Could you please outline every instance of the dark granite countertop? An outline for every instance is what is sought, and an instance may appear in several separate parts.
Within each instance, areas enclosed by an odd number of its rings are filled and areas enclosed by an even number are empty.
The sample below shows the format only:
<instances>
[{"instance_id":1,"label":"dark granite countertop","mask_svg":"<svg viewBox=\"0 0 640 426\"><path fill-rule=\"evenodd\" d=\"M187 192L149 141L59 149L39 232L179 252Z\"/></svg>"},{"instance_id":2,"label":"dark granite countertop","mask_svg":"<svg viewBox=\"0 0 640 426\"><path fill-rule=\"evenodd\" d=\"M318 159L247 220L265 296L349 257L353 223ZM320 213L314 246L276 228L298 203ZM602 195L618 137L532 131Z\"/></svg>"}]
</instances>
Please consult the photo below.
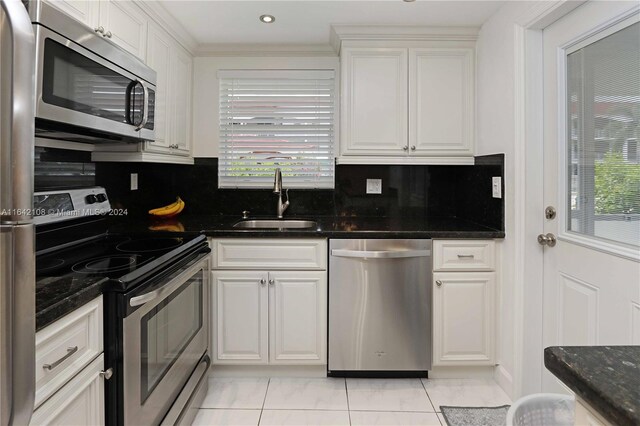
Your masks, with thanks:
<instances>
[{"instance_id":1,"label":"dark granite countertop","mask_svg":"<svg viewBox=\"0 0 640 426\"><path fill-rule=\"evenodd\" d=\"M564 346L546 348L544 352L544 361L546 368L554 374L582 399L606 419L617 426L634 425L640 425L640 346Z\"/></svg>"},{"instance_id":2,"label":"dark granite countertop","mask_svg":"<svg viewBox=\"0 0 640 426\"><path fill-rule=\"evenodd\" d=\"M312 237L333 238L460 238L479 239L504 238L504 231L491 228L469 221L453 217L443 218L413 218L409 217L397 218L380 217L324 216L285 217L289 219L309 219L318 222L318 227L311 229L289 229L285 230L269 229L243 229L233 228L233 225L242 219L238 216L226 216L187 215L163 221L149 218L122 220L114 223L109 232L116 233L144 233L152 231L159 232L202 233L214 237ZM249 219L273 219L273 217L252 217Z\"/></svg>"},{"instance_id":3,"label":"dark granite countertop","mask_svg":"<svg viewBox=\"0 0 640 426\"><path fill-rule=\"evenodd\" d=\"M43 278L38 280L36 286L36 331L40 330L58 319L89 302L102 294L103 285L107 280L107 278L86 278L80 279L68 276L62 277Z\"/></svg>"}]
</instances>

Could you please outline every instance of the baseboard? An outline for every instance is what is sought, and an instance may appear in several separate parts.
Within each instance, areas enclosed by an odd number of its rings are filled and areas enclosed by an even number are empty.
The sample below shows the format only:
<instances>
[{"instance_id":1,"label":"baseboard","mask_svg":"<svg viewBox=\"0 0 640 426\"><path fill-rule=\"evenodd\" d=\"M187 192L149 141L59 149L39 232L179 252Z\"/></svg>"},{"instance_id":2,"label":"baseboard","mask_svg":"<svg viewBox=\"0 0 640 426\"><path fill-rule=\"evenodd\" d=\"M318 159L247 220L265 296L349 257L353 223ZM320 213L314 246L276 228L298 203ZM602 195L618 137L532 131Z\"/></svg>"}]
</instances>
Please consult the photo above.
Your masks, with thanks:
<instances>
[{"instance_id":1,"label":"baseboard","mask_svg":"<svg viewBox=\"0 0 640 426\"><path fill-rule=\"evenodd\" d=\"M494 378L496 382L512 400L516 400L513 385L513 378L509 371L505 369L502 365L498 365L495 370Z\"/></svg>"},{"instance_id":2,"label":"baseboard","mask_svg":"<svg viewBox=\"0 0 640 426\"><path fill-rule=\"evenodd\" d=\"M429 371L429 378L440 379L494 379L494 374L495 366L470 367L454 366L452 367L433 367L433 369Z\"/></svg>"},{"instance_id":3,"label":"baseboard","mask_svg":"<svg viewBox=\"0 0 640 426\"><path fill-rule=\"evenodd\" d=\"M236 378L251 377L291 377L318 378L327 377L327 365L315 365L311 366L303 365L292 366L280 365L213 365L210 370L209 377L232 377Z\"/></svg>"}]
</instances>

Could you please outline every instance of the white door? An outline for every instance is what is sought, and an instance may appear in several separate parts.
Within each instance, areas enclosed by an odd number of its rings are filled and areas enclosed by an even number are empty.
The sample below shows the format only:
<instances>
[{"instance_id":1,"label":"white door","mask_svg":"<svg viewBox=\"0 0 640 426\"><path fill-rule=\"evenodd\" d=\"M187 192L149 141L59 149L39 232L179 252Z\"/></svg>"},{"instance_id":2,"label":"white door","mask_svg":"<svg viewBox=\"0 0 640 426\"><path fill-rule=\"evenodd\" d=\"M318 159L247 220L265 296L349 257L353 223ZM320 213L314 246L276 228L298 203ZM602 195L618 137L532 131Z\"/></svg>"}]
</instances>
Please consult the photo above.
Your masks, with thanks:
<instances>
[{"instance_id":1,"label":"white door","mask_svg":"<svg viewBox=\"0 0 640 426\"><path fill-rule=\"evenodd\" d=\"M434 156L453 156L472 155L474 108L474 48L452 48L409 48L409 142L411 154Z\"/></svg>"},{"instance_id":2,"label":"white door","mask_svg":"<svg viewBox=\"0 0 640 426\"><path fill-rule=\"evenodd\" d=\"M494 355L495 329L495 272L438 272L433 275L433 280L436 284L433 289L433 365L437 366L474 365L495 365Z\"/></svg>"},{"instance_id":3,"label":"white door","mask_svg":"<svg viewBox=\"0 0 640 426\"><path fill-rule=\"evenodd\" d=\"M135 4L131 1L109 0L100 0L100 24L105 30L104 36L109 38L118 45L128 51L142 60L145 59L148 20L143 11Z\"/></svg>"},{"instance_id":4,"label":"white door","mask_svg":"<svg viewBox=\"0 0 640 426\"><path fill-rule=\"evenodd\" d=\"M172 61L171 81L174 92L172 96L174 120L172 142L173 148L185 155L189 155L190 151L191 125L192 59L190 55L174 42Z\"/></svg>"},{"instance_id":5,"label":"white door","mask_svg":"<svg viewBox=\"0 0 640 426\"><path fill-rule=\"evenodd\" d=\"M268 364L268 304L267 272L253 271L212 271L214 321L213 334L213 343L214 363L241 364Z\"/></svg>"},{"instance_id":6,"label":"white door","mask_svg":"<svg viewBox=\"0 0 640 426\"><path fill-rule=\"evenodd\" d=\"M326 364L327 318L327 277L325 271L282 271L269 273L270 334L270 358L272 364Z\"/></svg>"},{"instance_id":7,"label":"white door","mask_svg":"<svg viewBox=\"0 0 640 426\"><path fill-rule=\"evenodd\" d=\"M408 149L407 85L408 71L407 48L344 48L342 52L342 128L342 153L348 155L381 155L404 156Z\"/></svg>"},{"instance_id":8,"label":"white door","mask_svg":"<svg viewBox=\"0 0 640 426\"><path fill-rule=\"evenodd\" d=\"M155 24L149 25L149 32L146 59L146 64L156 71L157 77L155 99L154 118L155 140L149 144L155 146L162 148L168 148L171 128L169 124L174 105L171 101L171 87L170 83L171 57L171 51L173 42L168 34L161 28Z\"/></svg>"},{"instance_id":9,"label":"white door","mask_svg":"<svg viewBox=\"0 0 640 426\"><path fill-rule=\"evenodd\" d=\"M99 12L99 2L92 0L47 0L47 2L79 21L94 29L96 28L98 22Z\"/></svg>"},{"instance_id":10,"label":"white door","mask_svg":"<svg viewBox=\"0 0 640 426\"><path fill-rule=\"evenodd\" d=\"M576 9L544 30L544 195L545 206L553 206L557 211L556 217L545 219L544 233L557 236L557 245L544 247L543 347L559 345L595 345L640 344L640 158L637 151L640 134L640 30L637 2L589 2ZM555 377L543 368L543 388L547 391L562 391L563 387Z\"/></svg>"}]
</instances>

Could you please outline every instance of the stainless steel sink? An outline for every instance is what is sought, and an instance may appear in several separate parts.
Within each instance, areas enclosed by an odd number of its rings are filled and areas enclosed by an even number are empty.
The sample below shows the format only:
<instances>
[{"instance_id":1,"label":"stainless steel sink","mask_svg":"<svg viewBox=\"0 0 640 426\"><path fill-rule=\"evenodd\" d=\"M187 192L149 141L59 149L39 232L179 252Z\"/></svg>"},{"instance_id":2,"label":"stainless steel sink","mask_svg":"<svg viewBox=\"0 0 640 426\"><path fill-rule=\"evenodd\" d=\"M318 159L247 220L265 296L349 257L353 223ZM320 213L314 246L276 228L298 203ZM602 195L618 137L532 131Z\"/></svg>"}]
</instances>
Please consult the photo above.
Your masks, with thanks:
<instances>
[{"instance_id":1,"label":"stainless steel sink","mask_svg":"<svg viewBox=\"0 0 640 426\"><path fill-rule=\"evenodd\" d=\"M284 219L275 219L265 220L253 219L251 220L245 220L237 223L232 227L243 229L308 229L317 227L317 222L308 220Z\"/></svg>"}]
</instances>

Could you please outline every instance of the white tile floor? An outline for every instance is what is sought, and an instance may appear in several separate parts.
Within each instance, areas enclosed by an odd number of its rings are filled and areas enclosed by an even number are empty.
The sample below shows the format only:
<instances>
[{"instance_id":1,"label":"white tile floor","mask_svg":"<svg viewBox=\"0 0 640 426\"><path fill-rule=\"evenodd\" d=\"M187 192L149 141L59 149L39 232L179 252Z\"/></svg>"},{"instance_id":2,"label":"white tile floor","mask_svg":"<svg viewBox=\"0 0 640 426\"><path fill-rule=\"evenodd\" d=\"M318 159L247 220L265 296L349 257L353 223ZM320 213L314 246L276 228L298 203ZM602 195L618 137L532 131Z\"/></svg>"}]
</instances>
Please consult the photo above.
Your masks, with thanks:
<instances>
[{"instance_id":1,"label":"white tile floor","mask_svg":"<svg viewBox=\"0 0 640 426\"><path fill-rule=\"evenodd\" d=\"M412 426L417 425L431 425L438 426L446 424L440 413L440 405L465 406L497 406L512 403L507 396L497 384L489 380L447 379L352 379L333 378L313 379L287 378L266 378L248 379L210 378L209 391L193 424L198 425L222 425L227 426L256 425L320 425L351 425L355 426L392 425Z\"/></svg>"}]
</instances>

